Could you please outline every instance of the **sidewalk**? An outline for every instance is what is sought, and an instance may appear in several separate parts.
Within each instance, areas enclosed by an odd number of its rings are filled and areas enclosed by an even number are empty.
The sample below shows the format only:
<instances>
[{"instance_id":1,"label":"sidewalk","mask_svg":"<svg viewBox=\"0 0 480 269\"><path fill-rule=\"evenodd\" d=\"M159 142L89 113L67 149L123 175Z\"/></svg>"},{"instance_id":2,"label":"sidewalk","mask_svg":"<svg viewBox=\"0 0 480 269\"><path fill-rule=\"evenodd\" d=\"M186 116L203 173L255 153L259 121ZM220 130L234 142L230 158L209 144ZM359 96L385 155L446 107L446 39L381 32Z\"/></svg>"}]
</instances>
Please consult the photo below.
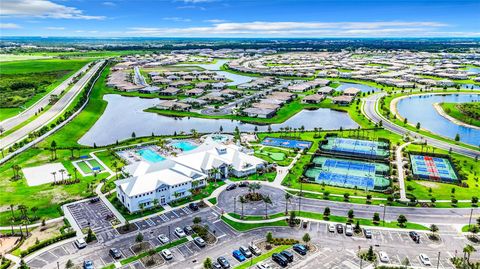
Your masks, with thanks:
<instances>
[{"instance_id":1,"label":"sidewalk","mask_svg":"<svg viewBox=\"0 0 480 269\"><path fill-rule=\"evenodd\" d=\"M410 144L412 142L408 142L398 147L395 153L396 157L396 161L398 177L399 184L400 190L400 200L403 201L408 201L408 200L406 196L405 185L404 178L405 176L403 164L403 155L402 153L404 148Z\"/></svg>"}]
</instances>

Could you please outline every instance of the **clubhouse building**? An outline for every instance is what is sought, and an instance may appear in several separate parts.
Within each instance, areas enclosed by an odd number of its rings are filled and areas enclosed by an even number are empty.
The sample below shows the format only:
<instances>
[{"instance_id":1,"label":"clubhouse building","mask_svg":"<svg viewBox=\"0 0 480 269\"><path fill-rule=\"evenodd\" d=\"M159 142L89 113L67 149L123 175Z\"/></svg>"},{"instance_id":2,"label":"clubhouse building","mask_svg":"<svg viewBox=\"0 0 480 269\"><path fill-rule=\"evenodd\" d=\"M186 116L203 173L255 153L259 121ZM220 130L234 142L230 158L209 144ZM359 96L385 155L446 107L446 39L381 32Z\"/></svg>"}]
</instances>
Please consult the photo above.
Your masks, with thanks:
<instances>
[{"instance_id":1,"label":"clubhouse building","mask_svg":"<svg viewBox=\"0 0 480 269\"><path fill-rule=\"evenodd\" d=\"M209 179L223 180L230 176L241 177L256 173L258 169L266 167L267 163L263 160L252 155L245 153L242 147L231 144L225 145L217 142L209 141L192 150L177 157L167 158L164 160L154 163L143 160L129 165L124 168L124 172L128 177L115 182L118 200L131 212L138 211L143 208L145 209L157 205L164 205L173 201L187 197L191 195L191 190L204 187Z\"/></svg>"}]
</instances>

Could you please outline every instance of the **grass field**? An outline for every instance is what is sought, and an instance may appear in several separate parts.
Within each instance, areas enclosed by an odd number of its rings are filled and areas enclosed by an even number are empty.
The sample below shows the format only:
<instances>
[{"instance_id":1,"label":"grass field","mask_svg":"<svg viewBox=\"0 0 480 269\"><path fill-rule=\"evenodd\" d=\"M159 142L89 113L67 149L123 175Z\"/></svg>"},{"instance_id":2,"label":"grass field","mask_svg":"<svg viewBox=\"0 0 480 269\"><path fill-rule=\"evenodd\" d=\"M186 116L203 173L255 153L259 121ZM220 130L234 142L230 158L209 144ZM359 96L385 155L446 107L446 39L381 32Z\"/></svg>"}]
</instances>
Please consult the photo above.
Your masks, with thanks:
<instances>
[{"instance_id":1,"label":"grass field","mask_svg":"<svg viewBox=\"0 0 480 269\"><path fill-rule=\"evenodd\" d=\"M446 114L462 122L479 127L480 127L480 103L475 103L464 103L460 104L456 103L440 103L440 105Z\"/></svg>"},{"instance_id":2,"label":"grass field","mask_svg":"<svg viewBox=\"0 0 480 269\"><path fill-rule=\"evenodd\" d=\"M0 74L2 77L0 84L0 96L3 101L0 104L0 121L13 116L21 112L25 108L29 107L40 99L46 94L52 90L72 74L89 62L92 59L75 59L71 60L51 59L44 59L40 60L0 62Z\"/></svg>"}]
</instances>

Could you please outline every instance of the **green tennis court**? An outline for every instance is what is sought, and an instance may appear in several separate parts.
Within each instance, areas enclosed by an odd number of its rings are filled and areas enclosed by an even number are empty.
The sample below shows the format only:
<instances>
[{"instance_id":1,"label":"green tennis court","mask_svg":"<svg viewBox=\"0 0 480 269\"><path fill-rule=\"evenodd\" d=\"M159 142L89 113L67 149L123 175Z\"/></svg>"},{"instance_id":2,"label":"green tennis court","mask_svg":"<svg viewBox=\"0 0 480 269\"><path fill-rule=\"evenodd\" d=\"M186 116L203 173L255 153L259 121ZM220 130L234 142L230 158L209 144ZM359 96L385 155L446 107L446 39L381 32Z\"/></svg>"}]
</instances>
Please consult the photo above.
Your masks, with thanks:
<instances>
[{"instance_id":1,"label":"green tennis court","mask_svg":"<svg viewBox=\"0 0 480 269\"><path fill-rule=\"evenodd\" d=\"M85 161L81 161L76 163L80 169L84 174L88 174L92 172L92 171Z\"/></svg>"}]
</instances>

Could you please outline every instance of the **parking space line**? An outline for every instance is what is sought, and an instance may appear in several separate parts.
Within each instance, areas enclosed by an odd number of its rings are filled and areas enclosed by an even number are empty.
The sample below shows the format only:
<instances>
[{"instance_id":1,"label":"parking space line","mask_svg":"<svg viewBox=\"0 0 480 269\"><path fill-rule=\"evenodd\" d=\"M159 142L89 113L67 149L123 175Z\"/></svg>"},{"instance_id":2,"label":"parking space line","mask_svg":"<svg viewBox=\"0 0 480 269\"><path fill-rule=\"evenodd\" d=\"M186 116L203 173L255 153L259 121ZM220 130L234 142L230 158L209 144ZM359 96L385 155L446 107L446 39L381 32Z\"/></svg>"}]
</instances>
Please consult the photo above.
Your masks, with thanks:
<instances>
[{"instance_id":1,"label":"parking space line","mask_svg":"<svg viewBox=\"0 0 480 269\"><path fill-rule=\"evenodd\" d=\"M170 211L178 218L179 216L175 211L175 210Z\"/></svg>"}]
</instances>

